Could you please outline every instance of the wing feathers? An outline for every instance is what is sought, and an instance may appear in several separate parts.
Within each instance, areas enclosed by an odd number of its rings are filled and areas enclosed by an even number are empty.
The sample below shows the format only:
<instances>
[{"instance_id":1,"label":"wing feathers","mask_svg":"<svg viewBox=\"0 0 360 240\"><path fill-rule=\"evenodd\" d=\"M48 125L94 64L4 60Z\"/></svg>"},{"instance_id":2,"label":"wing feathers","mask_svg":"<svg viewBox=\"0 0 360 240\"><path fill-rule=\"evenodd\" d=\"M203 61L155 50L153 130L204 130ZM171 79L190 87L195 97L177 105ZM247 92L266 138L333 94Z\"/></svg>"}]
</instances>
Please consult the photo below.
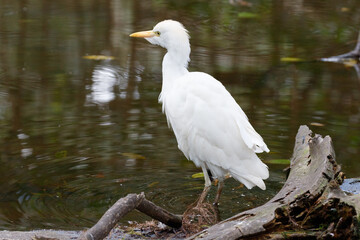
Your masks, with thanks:
<instances>
[{"instance_id":1,"label":"wing feathers","mask_svg":"<svg viewBox=\"0 0 360 240\"><path fill-rule=\"evenodd\" d=\"M246 187L251 188L257 186L262 189L265 189L265 185L262 179L268 178L269 174L267 166L257 157L256 153L265 151L269 151L261 136L254 130L243 111L222 84L209 75L202 73L189 73L178 79L177 78L171 91L161 94L161 100L163 104L163 109L167 117L169 124L173 129L178 142L179 149L199 167L204 166L210 169L215 176L221 179L229 172L234 178L243 183Z\"/></svg>"}]
</instances>

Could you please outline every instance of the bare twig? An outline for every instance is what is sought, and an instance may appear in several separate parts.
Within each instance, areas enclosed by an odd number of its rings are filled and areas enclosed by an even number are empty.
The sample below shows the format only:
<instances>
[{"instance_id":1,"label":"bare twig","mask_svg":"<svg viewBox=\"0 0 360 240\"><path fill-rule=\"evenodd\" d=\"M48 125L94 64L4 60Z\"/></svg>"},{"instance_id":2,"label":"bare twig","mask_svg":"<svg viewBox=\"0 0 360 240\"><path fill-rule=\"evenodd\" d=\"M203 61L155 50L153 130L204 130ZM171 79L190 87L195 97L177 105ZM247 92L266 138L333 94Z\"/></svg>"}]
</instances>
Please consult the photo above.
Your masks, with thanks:
<instances>
[{"instance_id":1,"label":"bare twig","mask_svg":"<svg viewBox=\"0 0 360 240\"><path fill-rule=\"evenodd\" d=\"M136 209L145 214L171 227L177 228L181 227L182 223L182 218L169 212L166 210L156 205L150 201L144 198L141 202L137 207Z\"/></svg>"},{"instance_id":2,"label":"bare twig","mask_svg":"<svg viewBox=\"0 0 360 240\"><path fill-rule=\"evenodd\" d=\"M158 206L146 199L144 193L139 194L129 194L125 197L118 200L101 218L93 227L89 229L79 237L79 240L99 240L105 238L113 228L119 220L132 210L136 209L157 220L171 227L177 228L181 227L182 221L181 217L177 216Z\"/></svg>"},{"instance_id":3,"label":"bare twig","mask_svg":"<svg viewBox=\"0 0 360 240\"><path fill-rule=\"evenodd\" d=\"M99 240L105 238L111 230L121 218L138 206L140 202L145 198L144 193L140 194L129 194L125 197L120 199L109 209L106 212L101 218L93 227L89 229L78 238L80 240Z\"/></svg>"}]
</instances>

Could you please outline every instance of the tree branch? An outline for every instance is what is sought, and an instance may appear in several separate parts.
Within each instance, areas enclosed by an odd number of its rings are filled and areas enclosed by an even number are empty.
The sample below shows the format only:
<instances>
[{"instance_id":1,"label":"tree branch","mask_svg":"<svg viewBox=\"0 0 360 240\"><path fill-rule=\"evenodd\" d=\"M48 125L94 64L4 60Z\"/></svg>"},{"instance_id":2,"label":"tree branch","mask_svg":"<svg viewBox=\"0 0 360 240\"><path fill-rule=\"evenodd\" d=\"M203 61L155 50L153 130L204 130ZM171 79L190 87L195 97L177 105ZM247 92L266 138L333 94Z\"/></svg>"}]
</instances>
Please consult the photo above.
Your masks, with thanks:
<instances>
[{"instance_id":1,"label":"tree branch","mask_svg":"<svg viewBox=\"0 0 360 240\"><path fill-rule=\"evenodd\" d=\"M160 207L156 205L150 201L144 198L141 202L137 207L136 209L145 214L169 226L176 228L180 228L182 224L182 218L179 216L175 215Z\"/></svg>"},{"instance_id":2,"label":"tree branch","mask_svg":"<svg viewBox=\"0 0 360 240\"><path fill-rule=\"evenodd\" d=\"M129 194L125 197L120 199L109 209L105 213L97 223L93 227L89 229L84 233L80 235L79 240L97 240L104 239L120 219L139 205L139 203L145 198L144 193L140 194Z\"/></svg>"},{"instance_id":3,"label":"tree branch","mask_svg":"<svg viewBox=\"0 0 360 240\"><path fill-rule=\"evenodd\" d=\"M146 199L144 193L139 194L128 194L127 196L120 199L109 209L105 213L98 222L79 237L78 240L99 240L105 238L118 222L123 217L132 210L136 209L145 214L171 227L177 228L181 227L182 223L182 218L169 212Z\"/></svg>"}]
</instances>

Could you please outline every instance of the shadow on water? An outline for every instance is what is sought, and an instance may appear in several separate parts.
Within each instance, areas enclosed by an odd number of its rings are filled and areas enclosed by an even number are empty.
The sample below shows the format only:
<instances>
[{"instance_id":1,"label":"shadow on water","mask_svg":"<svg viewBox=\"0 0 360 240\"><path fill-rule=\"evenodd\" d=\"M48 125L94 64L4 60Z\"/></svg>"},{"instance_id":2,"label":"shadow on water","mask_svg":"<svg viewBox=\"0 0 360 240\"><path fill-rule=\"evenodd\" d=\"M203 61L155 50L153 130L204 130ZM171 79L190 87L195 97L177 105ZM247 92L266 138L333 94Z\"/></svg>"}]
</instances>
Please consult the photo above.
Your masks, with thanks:
<instances>
[{"instance_id":1,"label":"shadow on water","mask_svg":"<svg viewBox=\"0 0 360 240\"><path fill-rule=\"evenodd\" d=\"M263 137L271 150L271 154L261 154L264 160L290 158L297 130L300 124L312 125L314 132L332 136L338 160L349 177L356 177L360 169L357 163L360 146L360 84L353 69L329 63L308 63L286 64L279 61L283 57L298 57L304 59L314 59L339 54L352 48L358 31L354 23L360 16L360 4L357 0L339 1L291 1L253 1L251 7L232 4L227 1L133 1L125 0L87 1L0 1L0 166L0 228L21 230L39 228L81 229L91 225L119 198L133 192L145 192L148 198L172 212L181 213L196 199L203 187L203 180L190 177L200 171L182 155L157 101L161 86L161 63L164 50L150 45L144 41L129 39L129 33L150 28L161 20L169 18L179 20L190 30L192 49L190 70L209 72L223 83L246 112L255 128ZM285 166L270 164L271 178L266 181L267 190L247 190L234 180L227 180L220 204L220 210L224 218L267 201L281 188L286 175L281 171ZM91 55L111 56L115 59L91 60L82 58ZM145 220L144 216L132 212L125 220ZM214 197L214 188L209 197Z\"/></svg>"}]
</instances>

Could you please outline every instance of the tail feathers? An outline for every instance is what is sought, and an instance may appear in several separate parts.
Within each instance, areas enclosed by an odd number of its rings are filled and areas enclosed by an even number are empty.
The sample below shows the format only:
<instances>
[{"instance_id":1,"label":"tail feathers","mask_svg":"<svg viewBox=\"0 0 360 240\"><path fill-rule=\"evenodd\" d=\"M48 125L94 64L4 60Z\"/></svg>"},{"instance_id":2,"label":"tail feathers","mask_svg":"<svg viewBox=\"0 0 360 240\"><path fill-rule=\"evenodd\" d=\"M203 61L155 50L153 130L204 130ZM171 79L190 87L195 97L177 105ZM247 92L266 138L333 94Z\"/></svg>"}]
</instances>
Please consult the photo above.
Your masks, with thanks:
<instances>
[{"instance_id":1,"label":"tail feathers","mask_svg":"<svg viewBox=\"0 0 360 240\"><path fill-rule=\"evenodd\" d=\"M249 189L253 188L254 186L258 186L260 189L265 190L266 190L266 186L263 180L259 177L248 175L241 175L241 176L235 173L231 173L233 177L237 180L242 183Z\"/></svg>"},{"instance_id":2,"label":"tail feathers","mask_svg":"<svg viewBox=\"0 0 360 240\"><path fill-rule=\"evenodd\" d=\"M255 186L258 186L260 189L265 190L266 188L265 184L263 180L263 179L267 179L269 177L269 173L268 166L265 164L259 159L258 158L255 162L253 158L252 160L248 160L244 162L243 166L247 166L242 168L240 167L234 168L230 170L231 175L237 180L244 184L248 189L250 189Z\"/></svg>"},{"instance_id":3,"label":"tail feathers","mask_svg":"<svg viewBox=\"0 0 360 240\"><path fill-rule=\"evenodd\" d=\"M231 168L230 170L232 174L235 174L241 176L251 176L258 177L262 179L266 179L269 177L269 173L268 166L261 161L255 154L252 159L242 160L238 162L240 163L236 166Z\"/></svg>"},{"instance_id":4,"label":"tail feathers","mask_svg":"<svg viewBox=\"0 0 360 240\"><path fill-rule=\"evenodd\" d=\"M260 177L262 179L267 179L269 177L269 173L268 166L265 164L259 159L258 160L255 164L253 164L256 169L255 171L257 173L253 175Z\"/></svg>"}]
</instances>

